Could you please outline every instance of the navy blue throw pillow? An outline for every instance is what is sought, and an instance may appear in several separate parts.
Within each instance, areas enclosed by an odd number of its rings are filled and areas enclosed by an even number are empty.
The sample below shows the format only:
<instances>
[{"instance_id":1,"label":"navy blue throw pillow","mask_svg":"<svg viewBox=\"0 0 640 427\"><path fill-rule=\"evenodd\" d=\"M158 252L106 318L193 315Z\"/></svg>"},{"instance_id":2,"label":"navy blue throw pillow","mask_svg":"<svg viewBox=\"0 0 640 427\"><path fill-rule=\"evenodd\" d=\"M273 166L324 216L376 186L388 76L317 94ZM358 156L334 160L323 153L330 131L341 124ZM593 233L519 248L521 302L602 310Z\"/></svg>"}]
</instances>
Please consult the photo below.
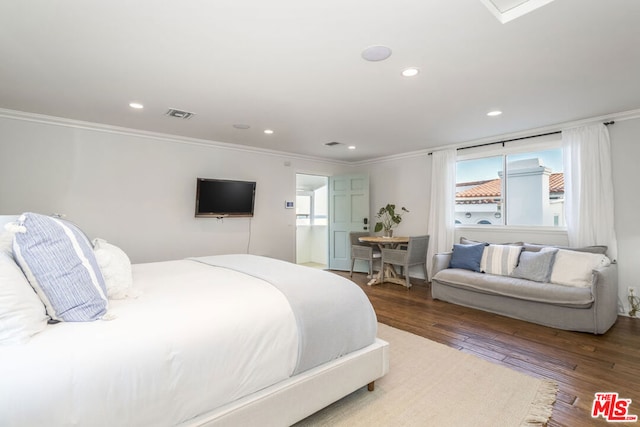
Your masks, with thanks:
<instances>
[{"instance_id":1,"label":"navy blue throw pillow","mask_svg":"<svg viewBox=\"0 0 640 427\"><path fill-rule=\"evenodd\" d=\"M452 268L457 268L470 270L480 272L480 265L483 252L486 245L484 242L480 244L465 245L459 244L454 244L453 251L449 267Z\"/></svg>"}]
</instances>

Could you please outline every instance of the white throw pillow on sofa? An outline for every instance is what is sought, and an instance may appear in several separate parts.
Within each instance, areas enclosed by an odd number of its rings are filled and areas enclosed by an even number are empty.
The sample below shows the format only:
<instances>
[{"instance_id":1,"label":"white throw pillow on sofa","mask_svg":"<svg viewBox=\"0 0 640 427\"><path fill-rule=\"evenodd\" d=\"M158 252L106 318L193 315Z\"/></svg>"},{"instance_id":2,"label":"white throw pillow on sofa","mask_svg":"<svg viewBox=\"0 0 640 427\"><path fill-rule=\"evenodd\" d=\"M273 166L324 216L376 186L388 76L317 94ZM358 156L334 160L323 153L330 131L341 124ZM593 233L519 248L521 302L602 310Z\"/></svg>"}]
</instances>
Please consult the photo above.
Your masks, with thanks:
<instances>
[{"instance_id":1,"label":"white throw pillow on sofa","mask_svg":"<svg viewBox=\"0 0 640 427\"><path fill-rule=\"evenodd\" d=\"M123 250L103 239L97 238L92 241L96 258L104 278L107 290L108 299L124 299L130 296L137 297L139 293L131 289L133 284L131 263L129 258Z\"/></svg>"},{"instance_id":2,"label":"white throw pillow on sofa","mask_svg":"<svg viewBox=\"0 0 640 427\"><path fill-rule=\"evenodd\" d=\"M587 287L591 286L592 280L592 270L610 265L611 263L606 255L560 249L556 255L550 279L551 283L577 287Z\"/></svg>"}]
</instances>

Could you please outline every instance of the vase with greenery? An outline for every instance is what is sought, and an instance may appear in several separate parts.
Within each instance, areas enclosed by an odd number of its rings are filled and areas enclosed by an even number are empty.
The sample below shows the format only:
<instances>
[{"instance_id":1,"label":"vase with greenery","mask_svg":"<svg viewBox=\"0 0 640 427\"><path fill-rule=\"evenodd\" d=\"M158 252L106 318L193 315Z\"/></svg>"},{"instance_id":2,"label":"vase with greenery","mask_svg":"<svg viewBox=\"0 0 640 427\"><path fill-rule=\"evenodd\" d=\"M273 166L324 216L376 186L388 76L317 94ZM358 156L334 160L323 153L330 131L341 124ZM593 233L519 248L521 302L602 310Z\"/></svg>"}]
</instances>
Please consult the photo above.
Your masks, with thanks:
<instances>
[{"instance_id":1,"label":"vase with greenery","mask_svg":"<svg viewBox=\"0 0 640 427\"><path fill-rule=\"evenodd\" d=\"M374 231L377 232L384 231L384 236L392 237L393 232L393 228L397 226L402 220L402 214L409 212L405 207L401 207L399 211L396 212L396 204L388 204L381 208L376 215L379 221L376 222Z\"/></svg>"}]
</instances>

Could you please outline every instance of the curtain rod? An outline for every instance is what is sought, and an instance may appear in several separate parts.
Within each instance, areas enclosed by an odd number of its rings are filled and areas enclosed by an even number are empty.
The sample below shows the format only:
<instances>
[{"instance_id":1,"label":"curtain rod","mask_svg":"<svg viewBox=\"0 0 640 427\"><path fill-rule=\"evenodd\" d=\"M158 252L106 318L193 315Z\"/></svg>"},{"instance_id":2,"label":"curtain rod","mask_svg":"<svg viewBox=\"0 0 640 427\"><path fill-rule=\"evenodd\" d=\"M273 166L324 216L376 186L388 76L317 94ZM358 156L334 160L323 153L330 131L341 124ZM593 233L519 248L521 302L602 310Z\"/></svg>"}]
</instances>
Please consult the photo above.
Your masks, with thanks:
<instances>
[{"instance_id":1,"label":"curtain rod","mask_svg":"<svg viewBox=\"0 0 640 427\"><path fill-rule=\"evenodd\" d=\"M505 143L510 142L545 136L550 135L559 134L563 131L555 131L533 135L504 140L474 145L470 146L460 147L456 149L457 151L474 148L499 144L502 144L503 148ZM613 125L616 121L610 121L602 123L606 126ZM428 155L432 155L432 152L429 152Z\"/></svg>"}]
</instances>

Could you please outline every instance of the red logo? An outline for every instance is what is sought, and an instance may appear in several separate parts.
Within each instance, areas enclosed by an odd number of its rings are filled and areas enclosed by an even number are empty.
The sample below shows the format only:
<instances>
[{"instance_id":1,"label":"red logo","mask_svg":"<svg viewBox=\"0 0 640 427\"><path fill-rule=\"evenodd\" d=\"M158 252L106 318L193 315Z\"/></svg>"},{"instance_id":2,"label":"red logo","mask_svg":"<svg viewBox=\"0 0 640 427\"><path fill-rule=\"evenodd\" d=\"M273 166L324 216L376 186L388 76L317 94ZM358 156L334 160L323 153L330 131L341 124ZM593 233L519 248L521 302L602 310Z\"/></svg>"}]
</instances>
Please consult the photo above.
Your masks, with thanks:
<instances>
[{"instance_id":1,"label":"red logo","mask_svg":"<svg viewBox=\"0 0 640 427\"><path fill-rule=\"evenodd\" d=\"M601 393L595 393L595 398L593 402L591 417L594 418L601 416L609 422L614 422L637 421L639 416L635 415L631 415L628 413L632 400L630 399L620 399L617 392L609 392Z\"/></svg>"}]
</instances>

